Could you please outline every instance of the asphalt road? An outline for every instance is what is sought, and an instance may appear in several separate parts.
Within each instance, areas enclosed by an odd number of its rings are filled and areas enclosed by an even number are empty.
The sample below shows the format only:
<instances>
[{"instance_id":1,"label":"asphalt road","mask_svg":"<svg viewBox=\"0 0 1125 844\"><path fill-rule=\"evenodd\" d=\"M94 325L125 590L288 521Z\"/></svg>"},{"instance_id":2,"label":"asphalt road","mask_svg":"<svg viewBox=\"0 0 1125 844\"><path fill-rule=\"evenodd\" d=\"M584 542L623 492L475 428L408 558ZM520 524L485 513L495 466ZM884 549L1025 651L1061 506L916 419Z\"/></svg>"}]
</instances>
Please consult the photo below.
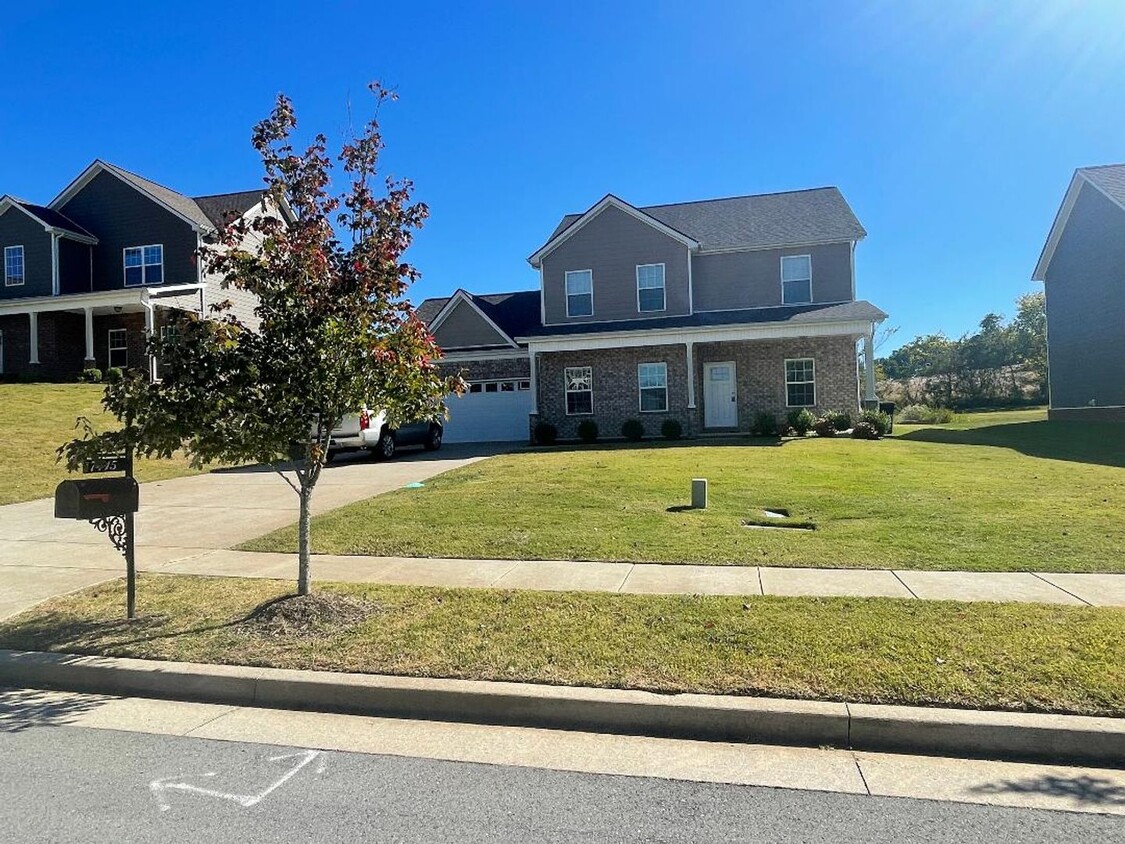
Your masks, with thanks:
<instances>
[{"instance_id":1,"label":"asphalt road","mask_svg":"<svg viewBox=\"0 0 1125 844\"><path fill-rule=\"evenodd\" d=\"M829 793L667 781L292 748L70 727L30 727L0 733L0 840L8 842L169 842L425 841L868 842L1108 842L1125 840L1125 820L1116 817Z\"/></svg>"}]
</instances>

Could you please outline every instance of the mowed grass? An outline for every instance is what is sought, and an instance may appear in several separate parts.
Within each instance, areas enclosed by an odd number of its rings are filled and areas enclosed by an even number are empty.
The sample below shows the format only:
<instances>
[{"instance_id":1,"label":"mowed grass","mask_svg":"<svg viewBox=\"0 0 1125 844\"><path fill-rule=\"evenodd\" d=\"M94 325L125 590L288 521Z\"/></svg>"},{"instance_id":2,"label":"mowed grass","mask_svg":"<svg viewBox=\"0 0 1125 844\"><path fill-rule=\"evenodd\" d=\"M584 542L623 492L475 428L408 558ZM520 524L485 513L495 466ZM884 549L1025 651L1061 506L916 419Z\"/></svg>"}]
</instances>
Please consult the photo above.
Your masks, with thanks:
<instances>
[{"instance_id":1,"label":"mowed grass","mask_svg":"<svg viewBox=\"0 0 1125 844\"><path fill-rule=\"evenodd\" d=\"M69 477L64 465L55 462L57 447L81 434L75 427L76 418L87 416L100 431L118 427L116 420L104 413L100 400L104 390L100 385L80 384L0 384L0 505L52 496L57 483ZM195 473L181 457L170 460L139 460L136 465L136 475L140 481L160 480Z\"/></svg>"},{"instance_id":2,"label":"mowed grass","mask_svg":"<svg viewBox=\"0 0 1125 844\"><path fill-rule=\"evenodd\" d=\"M907 601L893 599L661 596L423 588L364 584L318 584L316 589L367 599L379 608L373 616L351 629L333 628L320 638L260 634L242 624L254 608L291 590L290 584L275 581L144 574L139 578L139 619L131 624L123 619L123 582L116 581L51 601L0 626L0 647L6 648L262 666L656 690L1110 715L1125 716L1125 610L1044 605Z\"/></svg>"},{"instance_id":3,"label":"mowed grass","mask_svg":"<svg viewBox=\"0 0 1125 844\"><path fill-rule=\"evenodd\" d=\"M498 457L434 478L421 489L401 490L323 514L313 521L313 549L319 553L517 559L556 559L822 567L1125 572L1125 425L1046 422L1042 410L962 416L953 426L898 426L893 437L874 442L847 439L751 440L705 443L618 445L531 450ZM242 545L247 550L288 551L295 549L296 528L287 528ZM710 503L706 511L686 510L692 477L710 481ZM816 530L765 530L745 528L742 523L812 523ZM780 522L764 517L763 508L787 508L791 517Z\"/></svg>"}]
</instances>

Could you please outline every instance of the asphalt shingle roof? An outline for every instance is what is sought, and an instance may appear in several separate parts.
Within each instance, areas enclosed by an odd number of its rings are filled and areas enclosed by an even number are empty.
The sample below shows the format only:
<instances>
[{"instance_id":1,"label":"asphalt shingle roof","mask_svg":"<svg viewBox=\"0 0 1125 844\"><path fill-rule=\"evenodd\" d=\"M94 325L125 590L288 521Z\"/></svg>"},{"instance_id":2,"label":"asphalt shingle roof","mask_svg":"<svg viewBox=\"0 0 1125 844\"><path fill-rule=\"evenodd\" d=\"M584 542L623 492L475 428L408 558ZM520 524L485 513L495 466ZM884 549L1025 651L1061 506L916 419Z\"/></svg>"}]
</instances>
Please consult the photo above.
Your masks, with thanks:
<instances>
[{"instance_id":1,"label":"asphalt shingle roof","mask_svg":"<svg viewBox=\"0 0 1125 844\"><path fill-rule=\"evenodd\" d=\"M224 226L229 222L237 219L261 201L264 194L264 190L255 190L205 196L193 197L194 201L200 208L216 228Z\"/></svg>"},{"instance_id":2,"label":"asphalt shingle roof","mask_svg":"<svg viewBox=\"0 0 1125 844\"><path fill-rule=\"evenodd\" d=\"M1125 205L1125 164L1116 164L1079 168L1079 172L1100 190L1120 204Z\"/></svg>"},{"instance_id":3,"label":"asphalt shingle roof","mask_svg":"<svg viewBox=\"0 0 1125 844\"><path fill-rule=\"evenodd\" d=\"M48 208L11 197L9 197L13 203L17 204L44 224L56 228L89 237L95 237L90 232L61 213Z\"/></svg>"},{"instance_id":4,"label":"asphalt shingle roof","mask_svg":"<svg viewBox=\"0 0 1125 844\"><path fill-rule=\"evenodd\" d=\"M464 291L481 310L502 330L511 337L524 334L534 329L540 323L540 295L539 290L477 295ZM416 310L417 317L429 326L452 297L425 299Z\"/></svg>"},{"instance_id":5,"label":"asphalt shingle roof","mask_svg":"<svg viewBox=\"0 0 1125 844\"><path fill-rule=\"evenodd\" d=\"M867 233L836 186L804 190L660 205L637 207L641 211L700 242L703 249L784 247L791 244L860 239ZM564 217L547 242L551 241L584 215L570 214Z\"/></svg>"}]
</instances>

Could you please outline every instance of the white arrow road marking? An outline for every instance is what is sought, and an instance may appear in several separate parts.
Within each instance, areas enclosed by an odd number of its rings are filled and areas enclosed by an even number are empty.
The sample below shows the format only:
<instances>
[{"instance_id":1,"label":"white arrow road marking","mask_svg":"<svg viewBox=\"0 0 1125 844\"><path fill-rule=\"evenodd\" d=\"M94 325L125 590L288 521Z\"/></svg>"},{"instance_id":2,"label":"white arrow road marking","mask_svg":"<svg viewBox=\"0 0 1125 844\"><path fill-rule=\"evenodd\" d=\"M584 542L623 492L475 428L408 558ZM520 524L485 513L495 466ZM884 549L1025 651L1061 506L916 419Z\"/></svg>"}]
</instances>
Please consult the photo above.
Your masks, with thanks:
<instances>
[{"instance_id":1,"label":"white arrow road marking","mask_svg":"<svg viewBox=\"0 0 1125 844\"><path fill-rule=\"evenodd\" d=\"M173 790L213 797L234 802L244 807L254 806L294 776L308 764L321 755L320 750L307 750L270 757L268 761L273 762L294 758L299 759L287 772L263 790L254 794L239 794L204 788L187 782L177 782L178 776L154 780L149 787L158 802L161 811L166 811L171 807L165 792ZM322 773L325 767L323 758L317 769L317 773ZM204 777L214 777L216 772L208 772L200 775Z\"/></svg>"}]
</instances>

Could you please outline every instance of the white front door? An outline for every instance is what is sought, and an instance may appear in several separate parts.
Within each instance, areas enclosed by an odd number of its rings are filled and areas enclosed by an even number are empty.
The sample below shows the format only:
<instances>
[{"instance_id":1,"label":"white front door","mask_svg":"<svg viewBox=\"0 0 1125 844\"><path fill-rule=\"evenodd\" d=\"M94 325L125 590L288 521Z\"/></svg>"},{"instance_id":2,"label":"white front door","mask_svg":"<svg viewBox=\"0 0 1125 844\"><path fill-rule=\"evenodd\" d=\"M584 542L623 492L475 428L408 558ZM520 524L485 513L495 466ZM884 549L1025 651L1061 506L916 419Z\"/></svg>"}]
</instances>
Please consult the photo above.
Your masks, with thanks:
<instances>
[{"instance_id":1,"label":"white front door","mask_svg":"<svg viewBox=\"0 0 1125 844\"><path fill-rule=\"evenodd\" d=\"M738 419L735 368L734 361L721 363L705 363L704 368L704 407L705 413L704 428L733 428L738 426Z\"/></svg>"}]
</instances>

